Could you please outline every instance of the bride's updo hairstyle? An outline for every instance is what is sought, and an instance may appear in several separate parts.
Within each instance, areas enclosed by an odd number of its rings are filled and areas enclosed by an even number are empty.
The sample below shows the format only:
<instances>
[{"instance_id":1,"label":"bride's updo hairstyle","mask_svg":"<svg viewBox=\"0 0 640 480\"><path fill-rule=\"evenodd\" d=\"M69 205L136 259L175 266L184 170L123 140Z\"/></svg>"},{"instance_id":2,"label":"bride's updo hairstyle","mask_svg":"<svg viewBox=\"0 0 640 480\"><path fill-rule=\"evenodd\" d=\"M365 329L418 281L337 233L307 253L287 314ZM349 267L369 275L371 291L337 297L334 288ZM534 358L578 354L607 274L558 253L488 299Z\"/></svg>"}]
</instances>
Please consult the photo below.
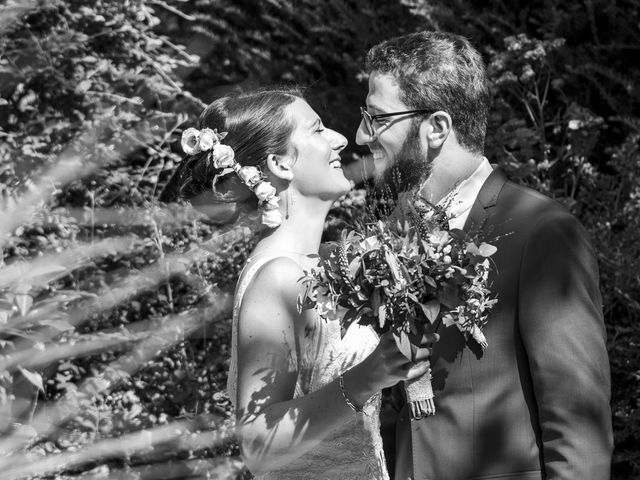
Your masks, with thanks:
<instances>
[{"instance_id":1,"label":"bride's updo hairstyle","mask_svg":"<svg viewBox=\"0 0 640 480\"><path fill-rule=\"evenodd\" d=\"M293 89L271 89L241 93L220 98L211 103L201 114L198 124L199 129L210 129L228 133L220 143L230 146L235 154L235 161L242 166L253 166L264 172L268 154L285 155L292 152L291 137L295 127L294 121L284 110L297 99L302 98L301 92ZM236 203L240 210L252 210L257 206L257 198L253 193L233 171L220 175L223 169L214 166L207 151L185 156L159 197L161 201L170 202L182 198L188 200L195 207L205 207L225 203Z\"/></svg>"}]
</instances>

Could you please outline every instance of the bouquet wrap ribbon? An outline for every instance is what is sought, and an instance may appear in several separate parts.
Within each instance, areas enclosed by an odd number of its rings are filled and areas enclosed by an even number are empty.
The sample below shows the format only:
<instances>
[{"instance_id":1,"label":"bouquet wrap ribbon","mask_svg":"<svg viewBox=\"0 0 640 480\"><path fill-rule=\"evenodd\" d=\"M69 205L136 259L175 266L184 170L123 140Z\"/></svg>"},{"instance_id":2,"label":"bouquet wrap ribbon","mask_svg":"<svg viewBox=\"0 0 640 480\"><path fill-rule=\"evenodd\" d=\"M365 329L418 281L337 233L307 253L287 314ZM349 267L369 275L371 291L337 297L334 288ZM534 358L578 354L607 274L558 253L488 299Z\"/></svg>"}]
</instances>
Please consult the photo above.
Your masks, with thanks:
<instances>
[{"instance_id":1,"label":"bouquet wrap ribbon","mask_svg":"<svg viewBox=\"0 0 640 480\"><path fill-rule=\"evenodd\" d=\"M404 382L404 386L408 405L410 411L411 419L416 420L435 414L435 409L434 396L431 381L431 374L428 372L421 376Z\"/></svg>"}]
</instances>

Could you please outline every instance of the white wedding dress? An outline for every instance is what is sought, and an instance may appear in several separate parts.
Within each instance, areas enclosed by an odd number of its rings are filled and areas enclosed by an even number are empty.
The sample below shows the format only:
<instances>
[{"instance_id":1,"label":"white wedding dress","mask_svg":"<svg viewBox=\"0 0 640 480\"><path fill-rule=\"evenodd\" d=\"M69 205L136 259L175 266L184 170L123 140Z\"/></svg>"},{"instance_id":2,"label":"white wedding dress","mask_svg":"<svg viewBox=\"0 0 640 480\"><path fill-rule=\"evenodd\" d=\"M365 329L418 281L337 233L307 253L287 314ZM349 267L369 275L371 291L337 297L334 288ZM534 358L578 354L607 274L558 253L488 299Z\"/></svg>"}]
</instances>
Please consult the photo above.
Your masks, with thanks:
<instances>
[{"instance_id":1,"label":"white wedding dress","mask_svg":"<svg viewBox=\"0 0 640 480\"><path fill-rule=\"evenodd\" d=\"M256 478L286 480L290 479L319 480L388 480L380 433L380 393L368 401L364 408L364 413L354 413L310 451L283 467ZM305 338L298 361L298 376L294 395L296 398L317 390L335 379L343 372L362 361L378 344L377 334L370 328L352 324L343 339L341 338L339 321L332 321L316 316L315 330ZM235 404L237 387L237 330L238 316L244 292L259 269L274 258L285 256L300 264L300 255L288 253L280 253L276 255L258 257L248 261L240 276L235 296L233 314L231 359L228 382L228 393Z\"/></svg>"}]
</instances>

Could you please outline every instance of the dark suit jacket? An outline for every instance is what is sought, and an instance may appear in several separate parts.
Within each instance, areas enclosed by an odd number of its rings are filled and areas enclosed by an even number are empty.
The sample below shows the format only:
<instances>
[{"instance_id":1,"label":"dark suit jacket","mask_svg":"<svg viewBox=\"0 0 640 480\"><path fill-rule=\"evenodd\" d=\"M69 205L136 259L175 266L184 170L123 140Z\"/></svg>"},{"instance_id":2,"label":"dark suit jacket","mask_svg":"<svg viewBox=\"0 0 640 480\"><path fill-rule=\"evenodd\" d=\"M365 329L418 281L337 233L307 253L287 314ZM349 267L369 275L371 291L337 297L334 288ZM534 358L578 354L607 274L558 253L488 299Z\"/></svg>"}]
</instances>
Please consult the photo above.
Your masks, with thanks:
<instances>
[{"instance_id":1,"label":"dark suit jacket","mask_svg":"<svg viewBox=\"0 0 640 480\"><path fill-rule=\"evenodd\" d=\"M482 231L482 237L499 249L493 256L495 267L490 277L498 302L491 312L484 331L489 345L484 352L453 327L438 329L442 339L434 345L431 362L436 409L436 415L410 422L406 405L402 404L397 421L395 479L433 480L498 479L600 480L609 478L613 440L610 407L610 376L598 280L597 261L584 229L561 205L532 190L509 182L499 170L494 170L483 186L466 222L465 231Z\"/></svg>"}]
</instances>

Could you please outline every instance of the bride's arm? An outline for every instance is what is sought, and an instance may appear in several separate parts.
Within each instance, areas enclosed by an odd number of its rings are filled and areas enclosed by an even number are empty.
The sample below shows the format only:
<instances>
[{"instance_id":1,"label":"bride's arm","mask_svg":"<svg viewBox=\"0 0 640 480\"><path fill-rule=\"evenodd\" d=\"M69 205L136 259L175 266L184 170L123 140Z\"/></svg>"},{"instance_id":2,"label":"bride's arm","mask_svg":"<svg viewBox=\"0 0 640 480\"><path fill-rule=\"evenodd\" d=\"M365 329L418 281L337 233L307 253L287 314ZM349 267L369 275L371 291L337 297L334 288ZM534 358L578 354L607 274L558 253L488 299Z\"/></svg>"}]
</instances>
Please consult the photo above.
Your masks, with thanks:
<instances>
[{"instance_id":1,"label":"bride's arm","mask_svg":"<svg viewBox=\"0 0 640 480\"><path fill-rule=\"evenodd\" d=\"M277 259L263 267L244 296L238 327L238 371L237 424L246 463L253 474L269 471L289 463L314 447L334 428L354 413L344 400L337 379L315 392L293 399L297 376L297 338L301 338L313 320L313 311L307 311L299 314L296 309L296 301L299 290L298 280L302 275L301 269L289 259ZM392 340L384 339L372 354L343 375L345 390L352 401L361 406L382 387L395 384L398 380L420 375L426 371L425 364L411 365L397 350Z\"/></svg>"}]
</instances>

